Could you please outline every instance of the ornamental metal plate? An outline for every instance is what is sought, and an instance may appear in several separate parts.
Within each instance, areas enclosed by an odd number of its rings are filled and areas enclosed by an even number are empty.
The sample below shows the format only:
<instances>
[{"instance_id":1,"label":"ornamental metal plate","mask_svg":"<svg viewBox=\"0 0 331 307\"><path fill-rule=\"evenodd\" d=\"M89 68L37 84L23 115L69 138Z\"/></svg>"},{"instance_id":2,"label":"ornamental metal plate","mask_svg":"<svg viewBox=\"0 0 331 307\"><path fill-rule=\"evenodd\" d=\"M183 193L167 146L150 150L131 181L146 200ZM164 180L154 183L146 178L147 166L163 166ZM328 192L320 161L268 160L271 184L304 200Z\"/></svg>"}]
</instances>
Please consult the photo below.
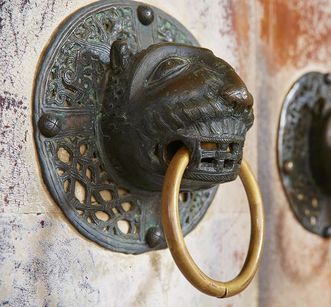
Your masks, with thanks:
<instances>
[{"instance_id":1,"label":"ornamental metal plate","mask_svg":"<svg viewBox=\"0 0 331 307\"><path fill-rule=\"evenodd\" d=\"M287 95L282 108L280 122L278 140L278 163L281 180L292 210L298 220L307 230L324 237L331 236L331 137L330 113L331 109L331 80L330 75L317 72L309 72L296 81Z\"/></svg>"},{"instance_id":2,"label":"ornamental metal plate","mask_svg":"<svg viewBox=\"0 0 331 307\"><path fill-rule=\"evenodd\" d=\"M66 19L55 32L43 55L37 75L34 92L34 134L44 181L52 195L69 220L84 236L109 249L119 252L137 254L152 250L167 247L163 238L160 216L160 193L146 193L133 189L125 189L117 182L105 160L105 154L98 136L100 121L101 104L100 93L106 69L111 64L109 56L111 45L115 40L126 40L132 54L140 51L155 43L162 42L174 42L191 45L199 45L193 36L176 20L157 8L144 6L140 3L128 1L115 2L107 0L94 3L79 10ZM201 191L181 193L180 206L181 221L184 234L190 232L202 218L213 199L217 188L212 188Z\"/></svg>"}]
</instances>

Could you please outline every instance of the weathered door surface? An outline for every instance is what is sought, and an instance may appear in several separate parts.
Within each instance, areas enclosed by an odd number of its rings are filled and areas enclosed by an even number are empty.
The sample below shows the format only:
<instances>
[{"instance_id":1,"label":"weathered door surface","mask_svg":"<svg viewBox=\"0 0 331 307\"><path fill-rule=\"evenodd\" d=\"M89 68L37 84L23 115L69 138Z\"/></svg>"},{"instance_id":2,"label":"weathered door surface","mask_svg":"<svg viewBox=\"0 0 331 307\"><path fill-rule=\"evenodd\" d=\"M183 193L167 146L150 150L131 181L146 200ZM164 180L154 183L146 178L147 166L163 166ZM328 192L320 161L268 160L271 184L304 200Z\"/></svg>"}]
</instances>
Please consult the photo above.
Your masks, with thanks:
<instances>
[{"instance_id":1,"label":"weathered door surface","mask_svg":"<svg viewBox=\"0 0 331 307\"><path fill-rule=\"evenodd\" d=\"M0 304L6 306L250 306L331 306L331 241L308 233L298 224L290 210L278 176L276 156L277 127L283 98L292 84L301 74L312 70L331 71L331 4L329 0L307 1L280 1L246 0L234 1L152 0L144 1L162 9L176 18L194 34L201 45L212 50L236 68L255 98L255 123L246 140L245 155L256 172L265 201L267 230L263 258L259 274L244 292L232 298L220 300L199 293L180 273L167 249L136 256L111 252L86 239L72 227L50 196L42 181L33 140L32 121L32 95L35 70L40 56L52 33L64 18L79 8L94 1L86 0L2 0L0 7L0 147ZM186 237L187 244L197 262L205 272L215 279L231 279L241 270L247 250L250 230L248 204L240 180L221 186L215 199L203 220L194 231Z\"/></svg>"},{"instance_id":2,"label":"weathered door surface","mask_svg":"<svg viewBox=\"0 0 331 307\"><path fill-rule=\"evenodd\" d=\"M262 306L331 306L331 248L330 239L323 239L306 231L297 221L291 211L280 182L280 178L277 169L277 134L280 112L285 95L295 81L303 74L310 71L331 72L331 2L322 0L314 1L264 1L258 2L257 31L256 88L255 98L257 103L257 126L258 177L264 197L267 219L266 243L259 278L259 301Z\"/></svg>"}]
</instances>

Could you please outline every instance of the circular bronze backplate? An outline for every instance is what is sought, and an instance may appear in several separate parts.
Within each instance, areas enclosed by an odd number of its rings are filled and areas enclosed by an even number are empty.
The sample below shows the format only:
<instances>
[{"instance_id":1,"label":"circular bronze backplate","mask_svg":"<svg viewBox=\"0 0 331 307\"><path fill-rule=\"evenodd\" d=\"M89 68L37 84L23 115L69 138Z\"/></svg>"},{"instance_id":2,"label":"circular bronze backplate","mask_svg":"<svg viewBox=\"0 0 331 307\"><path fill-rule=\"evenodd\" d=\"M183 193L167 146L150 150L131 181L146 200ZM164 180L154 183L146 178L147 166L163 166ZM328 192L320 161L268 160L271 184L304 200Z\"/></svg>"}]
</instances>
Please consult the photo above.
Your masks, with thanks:
<instances>
[{"instance_id":1,"label":"circular bronze backplate","mask_svg":"<svg viewBox=\"0 0 331 307\"><path fill-rule=\"evenodd\" d=\"M323 180L321 169L330 170L330 157L329 153L323 155L323 137L331 132L325 131L325 126L326 118L329 118L331 107L331 84L328 79L328 75L317 72L311 72L304 75L295 82L285 99L282 109L279 128L278 141L278 163L281 180L292 210L300 223L308 230L323 237L327 237L331 235L331 197L330 180Z\"/></svg>"},{"instance_id":2,"label":"circular bronze backplate","mask_svg":"<svg viewBox=\"0 0 331 307\"><path fill-rule=\"evenodd\" d=\"M157 42L174 42L195 45L199 45L192 35L177 21L157 8L130 1L115 2L111 1L100 1L85 7L74 13L61 24L44 52L37 75L34 92L34 133L44 180L50 192L67 217L83 235L103 246L115 251L135 254L166 247L163 235L160 217L160 193L145 192L137 190L125 190L114 181L102 148L99 126L101 105L100 92L109 61L110 46L114 40L126 39L133 54ZM191 231L202 218L214 197L217 188L181 194L180 209L182 227L185 234Z\"/></svg>"}]
</instances>

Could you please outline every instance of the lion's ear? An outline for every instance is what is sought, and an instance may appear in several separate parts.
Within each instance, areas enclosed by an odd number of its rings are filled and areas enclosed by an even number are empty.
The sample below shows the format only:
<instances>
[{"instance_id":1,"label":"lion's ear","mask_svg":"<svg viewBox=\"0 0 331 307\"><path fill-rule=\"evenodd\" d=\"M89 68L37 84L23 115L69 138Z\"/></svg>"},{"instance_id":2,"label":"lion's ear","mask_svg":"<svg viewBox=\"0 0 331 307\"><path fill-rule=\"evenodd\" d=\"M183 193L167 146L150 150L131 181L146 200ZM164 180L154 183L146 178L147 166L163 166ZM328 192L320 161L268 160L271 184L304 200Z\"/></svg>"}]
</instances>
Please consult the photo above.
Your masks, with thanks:
<instances>
[{"instance_id":1,"label":"lion's ear","mask_svg":"<svg viewBox=\"0 0 331 307\"><path fill-rule=\"evenodd\" d=\"M115 41L114 41L111 47L110 54L110 63L113 70L123 70L126 66L132 54L129 49L128 46L127 42L123 40L117 40Z\"/></svg>"}]
</instances>

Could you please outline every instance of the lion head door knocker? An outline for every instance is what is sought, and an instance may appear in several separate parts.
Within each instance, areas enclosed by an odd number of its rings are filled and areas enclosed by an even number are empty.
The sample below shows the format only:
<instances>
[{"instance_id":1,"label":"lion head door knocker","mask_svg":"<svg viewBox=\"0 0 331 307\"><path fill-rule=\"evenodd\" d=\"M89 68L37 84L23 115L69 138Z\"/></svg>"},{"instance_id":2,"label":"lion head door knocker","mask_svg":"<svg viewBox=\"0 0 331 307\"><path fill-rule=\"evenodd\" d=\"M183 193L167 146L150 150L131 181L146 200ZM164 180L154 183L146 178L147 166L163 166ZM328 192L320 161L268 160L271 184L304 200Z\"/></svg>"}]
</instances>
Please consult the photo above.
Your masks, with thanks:
<instances>
[{"instance_id":1,"label":"lion head door knocker","mask_svg":"<svg viewBox=\"0 0 331 307\"><path fill-rule=\"evenodd\" d=\"M179 268L190 282L204 293L219 297L232 296L246 288L256 272L262 248L263 234L263 207L258 186L242 156L246 133L253 123L253 99L243 82L228 63L218 58L209 50L199 47L192 35L174 19L160 10L129 1L122 1L116 4L111 1L101 1L81 9L69 17L57 32L47 48L37 74L34 99L35 138L45 183L53 196L68 218L82 234L101 245L114 251L136 254L168 246ZM213 280L201 272L188 253L183 237L199 223L214 198L218 184L234 180L239 174L246 190L250 207L252 228L249 252L241 273L233 280L225 283Z\"/></svg>"}]
</instances>

